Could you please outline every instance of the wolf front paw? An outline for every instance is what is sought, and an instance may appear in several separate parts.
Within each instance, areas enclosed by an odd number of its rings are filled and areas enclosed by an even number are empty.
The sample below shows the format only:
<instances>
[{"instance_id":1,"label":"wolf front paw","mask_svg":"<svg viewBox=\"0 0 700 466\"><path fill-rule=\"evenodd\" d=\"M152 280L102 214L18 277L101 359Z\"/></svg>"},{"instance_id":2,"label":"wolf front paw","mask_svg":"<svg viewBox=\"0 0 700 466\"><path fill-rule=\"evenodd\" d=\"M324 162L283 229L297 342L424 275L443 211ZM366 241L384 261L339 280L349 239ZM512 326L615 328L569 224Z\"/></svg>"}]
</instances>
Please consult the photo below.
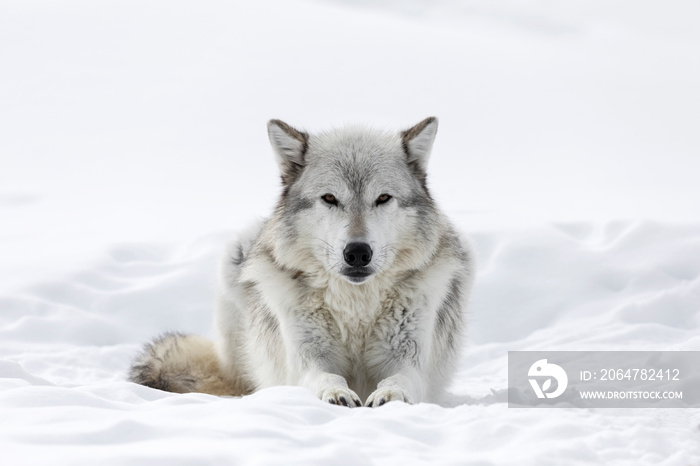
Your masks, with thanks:
<instances>
[{"instance_id":1,"label":"wolf front paw","mask_svg":"<svg viewBox=\"0 0 700 466\"><path fill-rule=\"evenodd\" d=\"M349 407L361 407L362 405L360 399L356 393L349 389L340 387L325 390L320 397L322 401L327 402L331 404L342 405Z\"/></svg>"},{"instance_id":2,"label":"wolf front paw","mask_svg":"<svg viewBox=\"0 0 700 466\"><path fill-rule=\"evenodd\" d=\"M379 388L370 395L366 401L365 406L370 407L378 407L390 401L402 401L411 404L414 402L408 393L402 389L397 387L387 387L385 388Z\"/></svg>"}]
</instances>

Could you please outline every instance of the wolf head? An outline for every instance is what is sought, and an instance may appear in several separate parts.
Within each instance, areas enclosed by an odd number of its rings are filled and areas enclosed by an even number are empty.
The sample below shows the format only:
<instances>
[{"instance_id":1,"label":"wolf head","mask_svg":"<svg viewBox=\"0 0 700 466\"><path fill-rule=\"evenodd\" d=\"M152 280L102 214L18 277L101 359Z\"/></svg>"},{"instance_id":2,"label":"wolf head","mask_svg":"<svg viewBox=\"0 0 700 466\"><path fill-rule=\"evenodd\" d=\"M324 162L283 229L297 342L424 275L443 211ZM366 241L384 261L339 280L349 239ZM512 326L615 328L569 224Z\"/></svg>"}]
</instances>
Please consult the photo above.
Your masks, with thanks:
<instances>
[{"instance_id":1,"label":"wolf head","mask_svg":"<svg viewBox=\"0 0 700 466\"><path fill-rule=\"evenodd\" d=\"M441 218L428 191L426 183L426 168L438 126L437 118L431 117L405 131L393 133L352 126L314 135L297 130L279 120L271 120L268 124L269 137L281 171L283 192L274 217L277 227L274 249L275 259L284 266L301 271L315 270L337 275L354 284L362 284L375 276L418 268L430 259L437 246Z\"/></svg>"}]
</instances>

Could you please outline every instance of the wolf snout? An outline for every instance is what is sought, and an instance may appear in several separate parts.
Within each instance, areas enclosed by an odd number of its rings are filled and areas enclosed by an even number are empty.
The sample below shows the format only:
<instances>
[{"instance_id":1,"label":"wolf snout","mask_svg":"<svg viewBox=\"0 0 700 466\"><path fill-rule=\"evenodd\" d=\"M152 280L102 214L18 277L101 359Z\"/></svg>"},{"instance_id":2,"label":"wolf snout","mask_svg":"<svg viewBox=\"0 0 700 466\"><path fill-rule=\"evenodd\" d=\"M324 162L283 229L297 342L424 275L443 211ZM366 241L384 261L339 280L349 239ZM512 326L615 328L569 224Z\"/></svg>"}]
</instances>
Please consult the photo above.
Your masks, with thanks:
<instances>
[{"instance_id":1,"label":"wolf snout","mask_svg":"<svg viewBox=\"0 0 700 466\"><path fill-rule=\"evenodd\" d=\"M345 262L349 265L353 267L367 266L371 261L373 252L369 244L361 242L351 242L353 243L348 243L343 252Z\"/></svg>"}]
</instances>

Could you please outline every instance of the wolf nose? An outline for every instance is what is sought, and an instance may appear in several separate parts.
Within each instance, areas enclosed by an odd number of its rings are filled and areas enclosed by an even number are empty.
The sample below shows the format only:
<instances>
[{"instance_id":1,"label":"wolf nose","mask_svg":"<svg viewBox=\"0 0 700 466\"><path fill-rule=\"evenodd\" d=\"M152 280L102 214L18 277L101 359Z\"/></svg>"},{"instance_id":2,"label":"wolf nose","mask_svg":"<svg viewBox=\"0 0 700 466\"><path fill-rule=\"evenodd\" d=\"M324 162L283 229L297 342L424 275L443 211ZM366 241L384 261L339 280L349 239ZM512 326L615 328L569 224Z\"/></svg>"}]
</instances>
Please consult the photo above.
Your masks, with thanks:
<instances>
[{"instance_id":1,"label":"wolf nose","mask_svg":"<svg viewBox=\"0 0 700 466\"><path fill-rule=\"evenodd\" d=\"M344 250L344 258L347 264L354 267L361 266L367 266L370 262L372 258L372 250L368 243L355 242L347 244Z\"/></svg>"}]
</instances>

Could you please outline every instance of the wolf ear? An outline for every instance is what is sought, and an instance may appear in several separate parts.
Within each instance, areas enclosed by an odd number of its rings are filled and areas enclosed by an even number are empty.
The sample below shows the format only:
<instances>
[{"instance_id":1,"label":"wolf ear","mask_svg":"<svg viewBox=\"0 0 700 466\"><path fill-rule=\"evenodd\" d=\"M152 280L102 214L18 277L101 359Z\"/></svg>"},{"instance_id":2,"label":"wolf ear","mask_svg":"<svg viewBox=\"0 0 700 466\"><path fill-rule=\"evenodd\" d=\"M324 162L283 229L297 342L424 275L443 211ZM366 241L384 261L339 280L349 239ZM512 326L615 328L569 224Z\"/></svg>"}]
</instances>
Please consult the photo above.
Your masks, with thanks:
<instances>
[{"instance_id":1,"label":"wolf ear","mask_svg":"<svg viewBox=\"0 0 700 466\"><path fill-rule=\"evenodd\" d=\"M420 175L425 176L428 161L437 131L438 125L438 121L436 117L429 117L419 123L411 128L401 133L403 148L406 155L408 164Z\"/></svg>"},{"instance_id":2,"label":"wolf ear","mask_svg":"<svg viewBox=\"0 0 700 466\"><path fill-rule=\"evenodd\" d=\"M304 158L308 145L309 137L307 133L297 130L289 125L280 120L273 119L269 121L267 126L269 139L276 155L276 159L280 167L283 184L288 185L292 183L298 176L301 172L304 166Z\"/></svg>"}]
</instances>

